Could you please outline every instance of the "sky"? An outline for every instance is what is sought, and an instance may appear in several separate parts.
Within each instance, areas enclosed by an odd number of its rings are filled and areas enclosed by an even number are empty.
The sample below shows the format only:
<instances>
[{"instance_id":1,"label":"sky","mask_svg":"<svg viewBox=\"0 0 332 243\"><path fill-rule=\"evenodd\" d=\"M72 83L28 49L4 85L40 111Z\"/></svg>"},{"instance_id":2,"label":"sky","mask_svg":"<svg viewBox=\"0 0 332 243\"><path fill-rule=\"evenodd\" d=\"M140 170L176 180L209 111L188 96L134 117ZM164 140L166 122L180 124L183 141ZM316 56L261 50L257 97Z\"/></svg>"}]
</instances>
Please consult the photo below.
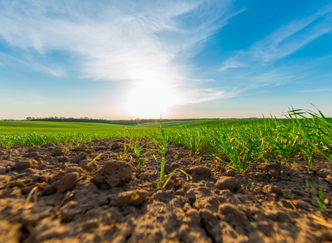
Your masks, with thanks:
<instances>
[{"instance_id":1,"label":"sky","mask_svg":"<svg viewBox=\"0 0 332 243\"><path fill-rule=\"evenodd\" d=\"M261 0L242 1L234 0L123 0L98 0L0 0L0 119L24 119L28 117L83 117L111 119L157 118L161 115L165 118L233 118L258 117L273 115L281 118L288 108L317 110L312 103L326 115L332 117L332 1L280 0L265 1Z\"/></svg>"}]
</instances>

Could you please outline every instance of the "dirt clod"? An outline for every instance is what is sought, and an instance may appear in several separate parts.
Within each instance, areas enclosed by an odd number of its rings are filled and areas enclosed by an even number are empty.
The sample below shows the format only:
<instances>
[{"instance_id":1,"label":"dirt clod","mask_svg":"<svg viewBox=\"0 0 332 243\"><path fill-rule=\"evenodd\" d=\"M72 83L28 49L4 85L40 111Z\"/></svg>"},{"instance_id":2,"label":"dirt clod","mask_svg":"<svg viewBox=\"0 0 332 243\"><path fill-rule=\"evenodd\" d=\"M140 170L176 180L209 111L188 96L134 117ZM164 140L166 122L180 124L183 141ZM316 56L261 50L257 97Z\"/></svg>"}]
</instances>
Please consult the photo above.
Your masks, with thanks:
<instances>
[{"instance_id":1,"label":"dirt clod","mask_svg":"<svg viewBox=\"0 0 332 243\"><path fill-rule=\"evenodd\" d=\"M112 150L119 149L121 148L120 144L118 142L114 142L113 144L112 142L111 148Z\"/></svg>"},{"instance_id":2,"label":"dirt clod","mask_svg":"<svg viewBox=\"0 0 332 243\"><path fill-rule=\"evenodd\" d=\"M67 174L60 179L57 184L57 192L59 193L63 193L74 188L76 186L77 180L79 176L79 173L75 172L73 172L68 174Z\"/></svg>"},{"instance_id":3,"label":"dirt clod","mask_svg":"<svg viewBox=\"0 0 332 243\"><path fill-rule=\"evenodd\" d=\"M123 192L119 194L113 199L111 200L110 205L113 206L127 206L132 205L136 206L143 205L146 201L148 195L146 191L140 190L139 191L135 191L135 196L134 196L132 191Z\"/></svg>"},{"instance_id":4,"label":"dirt clod","mask_svg":"<svg viewBox=\"0 0 332 243\"><path fill-rule=\"evenodd\" d=\"M13 169L18 170L24 170L31 167L32 166L32 162L29 160L23 160L16 162L16 163L13 168Z\"/></svg>"},{"instance_id":5,"label":"dirt clod","mask_svg":"<svg viewBox=\"0 0 332 243\"><path fill-rule=\"evenodd\" d=\"M238 180L236 178L232 177L221 176L216 183L216 187L221 190L227 189L231 191L234 191L235 189L239 184Z\"/></svg>"},{"instance_id":6,"label":"dirt clod","mask_svg":"<svg viewBox=\"0 0 332 243\"><path fill-rule=\"evenodd\" d=\"M115 161L109 161L105 163L101 169L97 171L97 173L91 180L94 184L102 189L106 189L118 186L123 184L129 181L131 177L131 175L132 167L128 164L124 162L113 160Z\"/></svg>"},{"instance_id":7,"label":"dirt clod","mask_svg":"<svg viewBox=\"0 0 332 243\"><path fill-rule=\"evenodd\" d=\"M61 156L65 154L64 150L61 148L55 148L55 149L51 151L51 155L54 156Z\"/></svg>"},{"instance_id":8,"label":"dirt clod","mask_svg":"<svg viewBox=\"0 0 332 243\"><path fill-rule=\"evenodd\" d=\"M80 153L76 156L71 159L70 162L73 163L77 163L82 160L86 158L87 156L87 154L83 152L81 153Z\"/></svg>"}]
</instances>

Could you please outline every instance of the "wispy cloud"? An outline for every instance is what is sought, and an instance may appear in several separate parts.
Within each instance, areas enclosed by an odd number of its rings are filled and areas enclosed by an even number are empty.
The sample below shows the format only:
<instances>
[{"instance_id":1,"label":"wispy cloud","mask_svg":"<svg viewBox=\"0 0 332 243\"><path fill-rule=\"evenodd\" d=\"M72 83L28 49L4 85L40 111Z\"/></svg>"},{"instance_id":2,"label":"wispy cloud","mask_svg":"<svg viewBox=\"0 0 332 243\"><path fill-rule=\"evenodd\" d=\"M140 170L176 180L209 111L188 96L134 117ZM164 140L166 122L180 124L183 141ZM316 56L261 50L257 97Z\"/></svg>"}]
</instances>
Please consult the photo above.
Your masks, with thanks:
<instances>
[{"instance_id":1,"label":"wispy cloud","mask_svg":"<svg viewBox=\"0 0 332 243\"><path fill-rule=\"evenodd\" d=\"M295 19L275 30L264 38L255 42L246 50L238 50L227 60L223 63L219 69L222 73L224 79L228 79L239 86L242 91L250 90L269 85L280 85L292 82L293 84L299 80L303 81L312 75L312 70L318 67L325 61L330 58L330 55L320 58L311 59L306 61L302 60L295 63L289 63L285 62L281 65L274 65L277 60L284 58L296 52L314 40L325 34L332 33L332 3L322 7L318 10L302 18Z\"/></svg>"},{"instance_id":2,"label":"wispy cloud","mask_svg":"<svg viewBox=\"0 0 332 243\"><path fill-rule=\"evenodd\" d=\"M242 62L238 61L237 61L230 59L231 60L227 60L219 70L220 71L226 71L228 69L234 68L247 67L248 65Z\"/></svg>"},{"instance_id":3,"label":"wispy cloud","mask_svg":"<svg viewBox=\"0 0 332 243\"><path fill-rule=\"evenodd\" d=\"M35 59L30 57L23 57L25 58L20 57L16 57L17 55L2 53L0 51L0 65L5 65L5 64L13 66L17 66L17 64L22 64L28 66L33 69L36 70L53 75L60 78L66 76L66 74L64 68L60 65L56 65L52 64L48 66L39 63L39 62L35 61Z\"/></svg>"},{"instance_id":4,"label":"wispy cloud","mask_svg":"<svg viewBox=\"0 0 332 243\"><path fill-rule=\"evenodd\" d=\"M292 54L306 45L319 37L332 31L332 4L330 4L325 6L316 12L309 16L299 19L297 19L287 24L272 32L272 33L262 40L253 45L248 54L253 56L257 60L266 62L271 61L285 57Z\"/></svg>"},{"instance_id":5,"label":"wispy cloud","mask_svg":"<svg viewBox=\"0 0 332 243\"><path fill-rule=\"evenodd\" d=\"M38 53L38 58L48 56L51 51L64 51L72 53L73 58L80 60L82 78L89 78L97 80L130 81L133 89L142 86L150 86L150 92L159 92L162 87L172 87L159 93L159 99L167 99L170 95L178 97L170 103L196 102L227 97L227 92L219 90L201 91L193 88L195 96L182 97L181 87L188 82L190 76L187 66L188 58L196 53L203 42L217 30L227 24L229 19L242 11L232 11L231 0L217 1L210 0L174 1L100 1L96 2L84 1L27 1L3 1L0 5L0 23L6 23L0 26L0 36L11 45L18 47L26 53ZM32 65L45 70L56 76L63 76L66 72L61 68L44 67L35 59ZM202 98L196 99L197 92ZM21 56L23 62L28 62ZM56 60L53 66L57 67ZM151 86L156 88L151 90Z\"/></svg>"}]
</instances>

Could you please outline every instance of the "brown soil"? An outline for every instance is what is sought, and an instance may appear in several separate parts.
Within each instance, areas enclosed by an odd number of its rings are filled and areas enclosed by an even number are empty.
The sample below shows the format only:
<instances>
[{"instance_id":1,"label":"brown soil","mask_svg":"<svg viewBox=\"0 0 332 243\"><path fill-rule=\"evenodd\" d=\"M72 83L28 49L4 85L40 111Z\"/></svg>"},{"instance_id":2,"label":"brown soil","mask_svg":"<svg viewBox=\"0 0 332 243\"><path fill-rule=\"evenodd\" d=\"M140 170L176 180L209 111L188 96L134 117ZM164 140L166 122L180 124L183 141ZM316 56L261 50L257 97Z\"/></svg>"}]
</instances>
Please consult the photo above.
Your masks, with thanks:
<instances>
[{"instance_id":1,"label":"brown soil","mask_svg":"<svg viewBox=\"0 0 332 243\"><path fill-rule=\"evenodd\" d=\"M193 178L188 178L178 170L164 189L156 187L156 162L148 156L139 170L136 169L138 159L130 153L119 162L114 154L123 155L123 138L116 142L108 140L95 140L87 143L64 145L47 144L28 148L0 149L0 242L170 242L292 242L317 242L332 241L331 204L328 205L324 215L318 212L311 190L306 181L307 177L317 189L321 185L325 195L332 197L332 177L331 164L322 158L315 158L313 171L308 172L303 161L297 160L298 164L290 163L253 163L249 166L246 172L242 174L216 163L212 157L192 155L190 151L170 145L166 157L166 176L178 167L190 174ZM93 163L87 164L102 151L103 155ZM160 160L160 154L154 153ZM146 147L143 151L151 149Z\"/></svg>"}]
</instances>

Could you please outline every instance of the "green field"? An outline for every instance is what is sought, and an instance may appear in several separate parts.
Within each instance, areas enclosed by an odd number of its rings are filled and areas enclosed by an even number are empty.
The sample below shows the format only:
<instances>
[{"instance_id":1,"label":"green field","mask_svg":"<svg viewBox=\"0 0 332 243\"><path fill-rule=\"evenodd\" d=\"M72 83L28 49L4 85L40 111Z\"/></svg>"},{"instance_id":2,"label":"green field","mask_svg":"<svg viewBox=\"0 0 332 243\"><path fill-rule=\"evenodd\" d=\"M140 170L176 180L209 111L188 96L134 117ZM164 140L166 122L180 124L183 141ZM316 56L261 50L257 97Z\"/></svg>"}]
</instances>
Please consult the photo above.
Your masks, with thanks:
<instances>
[{"instance_id":1,"label":"green field","mask_svg":"<svg viewBox=\"0 0 332 243\"><path fill-rule=\"evenodd\" d=\"M94 133L103 132L108 132L120 130L125 128L126 126L122 125L108 124L98 123L76 122L57 122L35 121L0 121L0 134L9 133L33 133L31 132L40 133L62 133L85 132L96 132Z\"/></svg>"},{"instance_id":2,"label":"green field","mask_svg":"<svg viewBox=\"0 0 332 243\"><path fill-rule=\"evenodd\" d=\"M15 146L24 146L39 145L50 142L57 143L67 143L73 141L81 141L118 136L125 131L126 126L122 125L96 123L62 122L27 121L0 121L0 146L9 148Z\"/></svg>"},{"instance_id":3,"label":"green field","mask_svg":"<svg viewBox=\"0 0 332 243\"><path fill-rule=\"evenodd\" d=\"M302 110L290 110L287 119L278 119L271 117L267 119L212 120L166 121L162 123L163 132L160 128L160 123L156 122L144 123L143 126L137 125L122 125L80 122L58 122L36 121L0 121L0 146L6 148L25 146L40 145L46 143L67 143L75 141L88 141L94 139L125 137L130 141L129 146L133 146L144 137L156 144L163 144L170 143L183 146L191 150L193 154L209 154L220 160L228 159L236 170L243 171L249 161L261 161L265 162L274 160L278 158L286 161L293 157L302 158L307 162L308 170L312 168L313 159L314 155L322 155L332 161L332 122L330 118L325 118L322 113Z\"/></svg>"}]
</instances>

